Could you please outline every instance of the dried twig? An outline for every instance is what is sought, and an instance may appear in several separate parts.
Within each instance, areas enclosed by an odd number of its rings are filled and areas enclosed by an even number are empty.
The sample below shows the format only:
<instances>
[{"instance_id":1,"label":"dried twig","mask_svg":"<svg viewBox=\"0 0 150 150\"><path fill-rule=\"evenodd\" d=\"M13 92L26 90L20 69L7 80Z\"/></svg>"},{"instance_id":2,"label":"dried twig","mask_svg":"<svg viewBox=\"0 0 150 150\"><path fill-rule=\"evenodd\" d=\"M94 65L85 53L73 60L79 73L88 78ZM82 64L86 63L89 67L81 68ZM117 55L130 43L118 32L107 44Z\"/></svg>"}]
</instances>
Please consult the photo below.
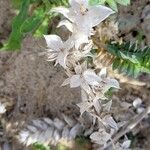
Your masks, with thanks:
<instances>
[{"instance_id":1,"label":"dried twig","mask_svg":"<svg viewBox=\"0 0 150 150\"><path fill-rule=\"evenodd\" d=\"M150 113L150 104L142 113L136 116L132 119L130 119L132 120L128 122L125 126L126 127L124 127L117 133L113 136L112 141L108 143L107 147L105 149L111 146L113 142L114 143L117 142L119 139L120 138L124 135L132 130L138 123Z\"/></svg>"}]
</instances>

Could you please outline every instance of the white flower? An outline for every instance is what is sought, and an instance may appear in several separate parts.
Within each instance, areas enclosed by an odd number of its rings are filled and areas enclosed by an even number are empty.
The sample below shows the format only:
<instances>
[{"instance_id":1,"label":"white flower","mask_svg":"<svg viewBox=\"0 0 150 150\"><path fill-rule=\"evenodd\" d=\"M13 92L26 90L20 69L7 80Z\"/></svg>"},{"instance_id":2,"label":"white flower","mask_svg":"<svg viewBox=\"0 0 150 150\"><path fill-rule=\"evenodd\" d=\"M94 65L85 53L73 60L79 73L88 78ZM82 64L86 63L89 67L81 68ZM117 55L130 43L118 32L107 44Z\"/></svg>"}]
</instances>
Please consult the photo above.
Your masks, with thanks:
<instances>
[{"instance_id":1,"label":"white flower","mask_svg":"<svg viewBox=\"0 0 150 150\"><path fill-rule=\"evenodd\" d=\"M117 80L113 79L110 78L106 76L106 68L104 68L99 72L98 76L93 70L90 69L86 70L83 74L83 76L87 83L92 86L92 88L94 92L95 94L96 92L96 99L98 98L105 99L104 93L105 94L110 88L114 87L112 88L119 88L119 84Z\"/></svg>"},{"instance_id":2,"label":"white flower","mask_svg":"<svg viewBox=\"0 0 150 150\"><path fill-rule=\"evenodd\" d=\"M91 89L89 85L88 85L83 77L83 73L85 69L86 70L87 69L87 65L86 62L80 65L79 63L76 67L75 65L74 71L75 69L75 74L71 74L69 78L68 78L63 82L62 86L64 86L68 84L70 84L71 89L72 88L75 88L80 86L84 91L87 91L85 92L89 94L91 93Z\"/></svg>"},{"instance_id":3,"label":"white flower","mask_svg":"<svg viewBox=\"0 0 150 150\"><path fill-rule=\"evenodd\" d=\"M72 62L74 61L75 62L80 62L80 60L86 57L94 57L94 55L90 52L92 48L93 44L92 41L88 41L90 42L84 46L84 44L81 49L75 50L77 49L73 49L73 50L70 57L73 58L69 60Z\"/></svg>"},{"instance_id":4,"label":"white flower","mask_svg":"<svg viewBox=\"0 0 150 150\"><path fill-rule=\"evenodd\" d=\"M104 130L105 129L101 129L97 132L93 132L95 133L91 134L90 138L93 142L98 144L101 145L106 145L107 141L111 139L111 135Z\"/></svg>"},{"instance_id":5,"label":"white flower","mask_svg":"<svg viewBox=\"0 0 150 150\"><path fill-rule=\"evenodd\" d=\"M89 110L93 105L93 104L87 101L79 103L77 105L80 109L80 114L82 115L85 111L89 111Z\"/></svg>"},{"instance_id":6,"label":"white flower","mask_svg":"<svg viewBox=\"0 0 150 150\"><path fill-rule=\"evenodd\" d=\"M86 27L82 25L89 25L87 26L92 27L96 26L104 20L110 15L114 13L115 12L111 9L107 7L100 5L93 6L89 6L88 1L89 0L70 0L69 2L71 7L67 9L68 8L60 7L54 8L52 11L56 12L61 13L68 19L72 22L81 27Z\"/></svg>"},{"instance_id":7,"label":"white flower","mask_svg":"<svg viewBox=\"0 0 150 150\"><path fill-rule=\"evenodd\" d=\"M89 43L89 38L93 33L93 29L89 27L86 25L84 27L78 26L75 24L73 24L67 20L62 20L57 27L66 26L69 31L73 33L72 34L70 38L73 40L71 41L74 41L75 48L77 49L79 48L81 44L85 43ZM83 25L83 22L82 23Z\"/></svg>"},{"instance_id":8,"label":"white flower","mask_svg":"<svg viewBox=\"0 0 150 150\"><path fill-rule=\"evenodd\" d=\"M75 88L80 86L82 81L81 82L82 78L81 80L82 69L81 65L77 65L74 69L76 74L75 74L68 78L63 82L62 86L64 86L68 84L70 84L71 89L72 88Z\"/></svg>"},{"instance_id":9,"label":"white flower","mask_svg":"<svg viewBox=\"0 0 150 150\"><path fill-rule=\"evenodd\" d=\"M47 50L48 60L51 61L56 61L55 65L59 64L58 63L65 68L66 68L66 59L69 53L69 51L73 46L73 44L71 40L69 39L65 42L63 42L59 36L55 35L44 35L47 45L48 49Z\"/></svg>"},{"instance_id":10,"label":"white flower","mask_svg":"<svg viewBox=\"0 0 150 150\"><path fill-rule=\"evenodd\" d=\"M70 26L72 25L67 22L66 21L60 24L62 25L66 25L71 32L73 33L72 36L75 42L75 47L78 49L81 44L84 43L88 43L88 38L93 34L92 32L93 30L91 29L95 26L96 26L104 20L110 15L114 13L111 9L104 6L99 5L97 6L89 6L88 1L89 0L70 0L69 2L71 7L67 9L68 8L60 7L55 8L51 11L60 13L62 14L73 23L72 27Z\"/></svg>"}]
</instances>

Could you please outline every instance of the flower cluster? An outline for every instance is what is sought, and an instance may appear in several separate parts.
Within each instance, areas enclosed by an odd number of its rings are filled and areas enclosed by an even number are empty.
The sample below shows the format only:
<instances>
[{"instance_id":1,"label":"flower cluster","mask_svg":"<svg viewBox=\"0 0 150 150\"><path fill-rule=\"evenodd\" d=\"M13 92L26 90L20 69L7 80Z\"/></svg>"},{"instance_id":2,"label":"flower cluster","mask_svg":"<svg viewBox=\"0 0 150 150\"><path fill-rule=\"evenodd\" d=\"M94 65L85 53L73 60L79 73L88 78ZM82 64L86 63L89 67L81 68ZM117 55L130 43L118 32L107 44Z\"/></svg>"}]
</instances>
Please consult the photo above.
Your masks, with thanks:
<instances>
[{"instance_id":1,"label":"flower cluster","mask_svg":"<svg viewBox=\"0 0 150 150\"><path fill-rule=\"evenodd\" d=\"M81 116L86 113L88 117L92 120L91 124L93 127L92 132L89 132L90 137L93 142L99 144L104 147L108 144L106 143L111 140L111 136L118 130L119 126L115 121L111 115L110 110L112 102L108 100L106 95L109 90L113 88L119 89L119 84L117 80L107 77L107 68L102 68L99 70L92 68L88 60L89 56L92 60L95 57L91 51L94 44L93 44L91 36L94 35L94 31L93 27L97 26L109 16L114 13L110 8L103 6L99 5L95 6L91 6L88 4L88 0L69 0L70 8L58 7L53 9L52 12L60 13L67 19L61 21L57 27L64 26L71 32L71 36L68 37L68 40L64 41L57 35L46 35L44 36L46 40L47 46L47 53L49 61L55 61L55 64L60 64L65 70L68 76L68 77L61 86L64 86L70 83L70 87L73 88L80 87L82 92L82 103L77 104L80 109ZM97 126L97 131L94 132L94 126ZM107 113L103 113L104 109Z\"/></svg>"}]
</instances>

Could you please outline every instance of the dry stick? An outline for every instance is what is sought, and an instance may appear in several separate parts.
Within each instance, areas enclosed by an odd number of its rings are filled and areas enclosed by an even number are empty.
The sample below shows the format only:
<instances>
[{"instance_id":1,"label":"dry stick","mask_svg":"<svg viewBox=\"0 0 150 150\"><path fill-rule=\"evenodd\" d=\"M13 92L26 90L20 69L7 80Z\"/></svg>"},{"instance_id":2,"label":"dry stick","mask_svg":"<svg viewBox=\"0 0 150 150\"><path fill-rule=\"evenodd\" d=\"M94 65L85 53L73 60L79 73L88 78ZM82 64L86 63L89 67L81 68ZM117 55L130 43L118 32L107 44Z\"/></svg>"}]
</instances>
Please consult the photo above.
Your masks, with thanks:
<instances>
[{"instance_id":1,"label":"dry stick","mask_svg":"<svg viewBox=\"0 0 150 150\"><path fill-rule=\"evenodd\" d=\"M137 116L136 116L132 119L131 120L127 125L126 124L124 128L123 128L117 133L112 137L112 141L108 143L107 147L105 149L111 146L113 141L113 143L114 143L118 141L121 137L132 130L138 123L150 113L150 106L148 106L142 113Z\"/></svg>"}]
</instances>

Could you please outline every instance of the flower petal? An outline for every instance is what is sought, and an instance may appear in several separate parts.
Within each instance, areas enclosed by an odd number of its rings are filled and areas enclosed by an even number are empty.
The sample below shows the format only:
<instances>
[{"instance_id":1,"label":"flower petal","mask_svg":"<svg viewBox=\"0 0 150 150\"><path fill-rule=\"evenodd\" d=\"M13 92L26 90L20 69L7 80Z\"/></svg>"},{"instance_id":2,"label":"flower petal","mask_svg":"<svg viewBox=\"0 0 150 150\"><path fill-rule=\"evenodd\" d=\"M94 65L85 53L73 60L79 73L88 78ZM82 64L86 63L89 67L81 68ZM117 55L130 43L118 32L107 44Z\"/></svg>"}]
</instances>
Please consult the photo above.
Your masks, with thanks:
<instances>
[{"instance_id":1,"label":"flower petal","mask_svg":"<svg viewBox=\"0 0 150 150\"><path fill-rule=\"evenodd\" d=\"M105 78L107 74L107 72L106 68L102 68L100 72L99 71L99 76L103 78Z\"/></svg>"},{"instance_id":2,"label":"flower petal","mask_svg":"<svg viewBox=\"0 0 150 150\"><path fill-rule=\"evenodd\" d=\"M76 49L80 49L79 48L82 44L87 43L89 42L88 37L88 35L79 29L80 30L73 31L73 33L71 37L74 42L74 44Z\"/></svg>"},{"instance_id":3,"label":"flower petal","mask_svg":"<svg viewBox=\"0 0 150 150\"><path fill-rule=\"evenodd\" d=\"M90 139L93 141L95 141L93 142L101 145L105 145L107 141L111 138L111 135L107 133L104 129L102 129L98 132L94 132L94 133L90 135Z\"/></svg>"},{"instance_id":4,"label":"flower petal","mask_svg":"<svg viewBox=\"0 0 150 150\"><path fill-rule=\"evenodd\" d=\"M83 74L83 76L86 81L89 85L95 86L99 84L99 82L101 82L102 81L100 77L97 75L96 74L93 70L90 69L86 70Z\"/></svg>"},{"instance_id":5,"label":"flower petal","mask_svg":"<svg viewBox=\"0 0 150 150\"><path fill-rule=\"evenodd\" d=\"M81 74L82 73L82 69L81 65L77 65L77 67L76 65L74 69L76 74Z\"/></svg>"},{"instance_id":6,"label":"flower petal","mask_svg":"<svg viewBox=\"0 0 150 150\"><path fill-rule=\"evenodd\" d=\"M58 54L58 56L56 60L56 64L58 64L58 63L64 68L68 67L66 65L66 58L68 54L63 54L65 53L61 52Z\"/></svg>"},{"instance_id":7,"label":"flower petal","mask_svg":"<svg viewBox=\"0 0 150 150\"><path fill-rule=\"evenodd\" d=\"M81 7L87 8L88 6L88 0L69 0L69 4L70 4L72 9L77 12L81 11Z\"/></svg>"},{"instance_id":8,"label":"flower petal","mask_svg":"<svg viewBox=\"0 0 150 150\"><path fill-rule=\"evenodd\" d=\"M65 79L61 86L66 86L66 85L70 84L70 78L66 78L68 79Z\"/></svg>"},{"instance_id":9,"label":"flower petal","mask_svg":"<svg viewBox=\"0 0 150 150\"><path fill-rule=\"evenodd\" d=\"M88 13L87 11L87 16L89 20L87 20L91 23L91 27L92 27L96 26L104 20L109 16L115 12L111 9L107 7L99 5L100 6L92 6L90 7Z\"/></svg>"},{"instance_id":10,"label":"flower petal","mask_svg":"<svg viewBox=\"0 0 150 150\"><path fill-rule=\"evenodd\" d=\"M54 8L50 11L53 12L60 13L66 17L68 19L73 22L75 17L75 13L70 9L63 7L58 7Z\"/></svg>"},{"instance_id":11,"label":"flower petal","mask_svg":"<svg viewBox=\"0 0 150 150\"><path fill-rule=\"evenodd\" d=\"M88 86L87 81L86 83L84 79L83 78L81 84L82 82L81 87L81 88L86 91L87 94L90 94L91 93L91 89L89 85Z\"/></svg>"},{"instance_id":12,"label":"flower petal","mask_svg":"<svg viewBox=\"0 0 150 150\"><path fill-rule=\"evenodd\" d=\"M72 88L79 87L81 84L80 75L73 75L70 79L70 87Z\"/></svg>"},{"instance_id":13,"label":"flower petal","mask_svg":"<svg viewBox=\"0 0 150 150\"><path fill-rule=\"evenodd\" d=\"M69 53L68 52L72 47L73 49L74 43L71 37L70 36L68 40L64 42L64 47L63 45L64 51L65 53Z\"/></svg>"},{"instance_id":14,"label":"flower petal","mask_svg":"<svg viewBox=\"0 0 150 150\"><path fill-rule=\"evenodd\" d=\"M106 79L106 83L111 87L119 89L120 88L119 83L116 79L108 79L110 78Z\"/></svg>"},{"instance_id":15,"label":"flower petal","mask_svg":"<svg viewBox=\"0 0 150 150\"><path fill-rule=\"evenodd\" d=\"M48 47L53 50L59 51L59 49L63 47L63 43L60 37L56 35L44 35L44 37L46 41Z\"/></svg>"},{"instance_id":16,"label":"flower petal","mask_svg":"<svg viewBox=\"0 0 150 150\"><path fill-rule=\"evenodd\" d=\"M88 102L80 102L82 103L78 103L77 105L80 109L80 114L82 115L86 110L87 112L89 108L92 107L92 103Z\"/></svg>"}]
</instances>

